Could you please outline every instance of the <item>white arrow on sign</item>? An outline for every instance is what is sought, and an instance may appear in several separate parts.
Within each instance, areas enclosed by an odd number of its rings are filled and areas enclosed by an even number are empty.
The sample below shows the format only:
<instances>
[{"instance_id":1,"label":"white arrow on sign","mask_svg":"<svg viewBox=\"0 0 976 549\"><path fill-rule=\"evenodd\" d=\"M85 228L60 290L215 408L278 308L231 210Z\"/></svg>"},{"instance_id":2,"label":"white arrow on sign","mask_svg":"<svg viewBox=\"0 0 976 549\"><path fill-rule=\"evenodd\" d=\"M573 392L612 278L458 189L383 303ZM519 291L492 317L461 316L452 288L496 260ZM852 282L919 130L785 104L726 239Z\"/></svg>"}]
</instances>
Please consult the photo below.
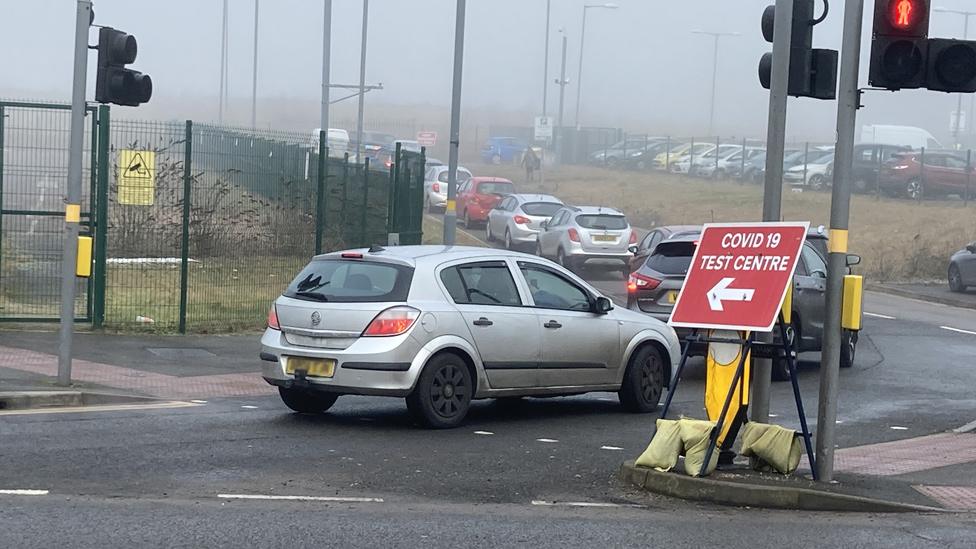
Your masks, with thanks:
<instances>
[{"instance_id":1,"label":"white arrow on sign","mask_svg":"<svg viewBox=\"0 0 976 549\"><path fill-rule=\"evenodd\" d=\"M736 279L728 277L719 281L707 294L710 308L714 311L724 311L723 301L751 301L755 292L753 289L734 289L729 287Z\"/></svg>"}]
</instances>

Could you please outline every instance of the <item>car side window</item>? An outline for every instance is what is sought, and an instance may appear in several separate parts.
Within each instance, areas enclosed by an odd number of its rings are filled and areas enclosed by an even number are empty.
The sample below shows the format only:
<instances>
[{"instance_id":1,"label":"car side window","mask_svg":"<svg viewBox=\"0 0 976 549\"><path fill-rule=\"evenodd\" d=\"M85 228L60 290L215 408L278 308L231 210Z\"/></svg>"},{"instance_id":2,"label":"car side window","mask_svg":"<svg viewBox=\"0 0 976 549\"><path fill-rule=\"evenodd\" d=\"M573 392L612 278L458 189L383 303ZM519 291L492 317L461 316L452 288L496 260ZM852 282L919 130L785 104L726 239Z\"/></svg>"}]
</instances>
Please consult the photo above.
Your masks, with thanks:
<instances>
[{"instance_id":1,"label":"car side window","mask_svg":"<svg viewBox=\"0 0 976 549\"><path fill-rule=\"evenodd\" d=\"M875 150L871 148L866 148L861 151L859 156L858 161L865 163L874 163L874 156Z\"/></svg>"},{"instance_id":2,"label":"car side window","mask_svg":"<svg viewBox=\"0 0 976 549\"><path fill-rule=\"evenodd\" d=\"M814 273L822 273L823 277L825 277L827 270L826 264L819 254L811 246L805 245L802 248L802 253L803 263L805 264L808 276L814 276Z\"/></svg>"},{"instance_id":3,"label":"car side window","mask_svg":"<svg viewBox=\"0 0 976 549\"><path fill-rule=\"evenodd\" d=\"M650 250L652 246L652 241L654 237L658 234L658 231L652 231L645 236L642 240L640 246L640 250Z\"/></svg>"},{"instance_id":4,"label":"car side window","mask_svg":"<svg viewBox=\"0 0 976 549\"><path fill-rule=\"evenodd\" d=\"M562 276L548 269L528 263L519 263L520 269L529 287L535 306L539 308L585 312L592 310L590 295L586 291Z\"/></svg>"},{"instance_id":5,"label":"car side window","mask_svg":"<svg viewBox=\"0 0 976 549\"><path fill-rule=\"evenodd\" d=\"M649 244L647 250L652 251L663 239L663 234L660 232L655 232L653 237Z\"/></svg>"},{"instance_id":6,"label":"car side window","mask_svg":"<svg viewBox=\"0 0 976 549\"><path fill-rule=\"evenodd\" d=\"M967 168L967 162L959 158L952 156L948 156L950 157L946 157L946 164L949 168L961 170Z\"/></svg>"},{"instance_id":7,"label":"car side window","mask_svg":"<svg viewBox=\"0 0 976 549\"><path fill-rule=\"evenodd\" d=\"M441 273L441 280L456 304L469 304L503 306L521 306L522 302L510 270L506 263L501 261L481 262L464 264L444 269Z\"/></svg>"}]
</instances>

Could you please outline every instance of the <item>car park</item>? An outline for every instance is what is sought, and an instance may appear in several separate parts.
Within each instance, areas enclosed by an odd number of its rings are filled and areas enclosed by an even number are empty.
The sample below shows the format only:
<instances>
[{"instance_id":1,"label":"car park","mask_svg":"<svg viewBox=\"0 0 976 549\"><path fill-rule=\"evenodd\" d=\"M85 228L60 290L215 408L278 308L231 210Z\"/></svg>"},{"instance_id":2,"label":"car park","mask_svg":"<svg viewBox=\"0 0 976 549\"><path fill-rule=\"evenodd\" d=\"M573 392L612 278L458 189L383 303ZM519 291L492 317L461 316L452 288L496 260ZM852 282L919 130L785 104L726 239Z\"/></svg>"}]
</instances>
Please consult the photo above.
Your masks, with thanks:
<instances>
[{"instance_id":1,"label":"car park","mask_svg":"<svg viewBox=\"0 0 976 549\"><path fill-rule=\"evenodd\" d=\"M653 412L676 367L681 348L673 330L661 322L625 309L616 309L608 298L572 273L544 259L521 253L465 247L406 246L386 249L378 247L332 253L314 258L298 275L269 310L267 329L261 338L262 377L277 388L284 404L296 412L323 413L342 395L369 395L405 398L409 411L425 426L448 429L462 423L473 399L579 394L594 391L616 391L623 406L633 412Z\"/></svg>"},{"instance_id":2,"label":"car park","mask_svg":"<svg viewBox=\"0 0 976 549\"><path fill-rule=\"evenodd\" d=\"M527 247L534 248L543 223L548 222L554 213L563 207L563 202L554 196L538 194L514 194L506 197L489 212L488 219L486 223L486 241L491 242L501 239L505 248L510 250Z\"/></svg>"},{"instance_id":3,"label":"car park","mask_svg":"<svg viewBox=\"0 0 976 549\"><path fill-rule=\"evenodd\" d=\"M614 144L608 147L598 149L591 153L589 160L591 164L602 165L609 167L615 167L623 164L635 153L642 152L647 145L655 143L643 137L638 138L629 138Z\"/></svg>"},{"instance_id":4,"label":"car park","mask_svg":"<svg viewBox=\"0 0 976 549\"><path fill-rule=\"evenodd\" d=\"M810 156L813 160L805 164L801 159L800 163L786 170L783 177L785 183L794 186L803 186L808 187L813 190L824 190L828 185L828 180L826 175L828 167L833 160L834 154L831 152L825 154L821 152L817 157Z\"/></svg>"},{"instance_id":5,"label":"car park","mask_svg":"<svg viewBox=\"0 0 976 549\"><path fill-rule=\"evenodd\" d=\"M766 153L764 152L753 159L747 162L746 175L745 180L759 184L763 183L765 179L766 163ZM783 165L784 173L793 167L804 162L804 159L809 156L805 151L791 150L784 151L784 160Z\"/></svg>"},{"instance_id":6,"label":"car park","mask_svg":"<svg viewBox=\"0 0 976 549\"><path fill-rule=\"evenodd\" d=\"M628 248L637 242L637 234L631 227L625 215L616 209L596 206L566 206L555 213L550 221L543 223L542 230L538 236L536 253L540 256L553 259L568 269L581 268L585 263L593 261L609 262L626 277L629 272L629 261L632 255Z\"/></svg>"},{"instance_id":7,"label":"car park","mask_svg":"<svg viewBox=\"0 0 976 549\"><path fill-rule=\"evenodd\" d=\"M717 163L703 165L698 167L697 171L697 175L714 179L739 178L743 170L743 165L760 154L764 157L765 149L760 147L744 147L738 146L734 152L726 153L724 157L719 158Z\"/></svg>"},{"instance_id":8,"label":"car park","mask_svg":"<svg viewBox=\"0 0 976 549\"><path fill-rule=\"evenodd\" d=\"M739 144L724 144L696 159L692 175L707 178L723 179L727 177L732 163L741 165L743 147ZM748 155L756 148L746 149Z\"/></svg>"},{"instance_id":9,"label":"car park","mask_svg":"<svg viewBox=\"0 0 976 549\"><path fill-rule=\"evenodd\" d=\"M963 249L953 254L950 259L948 270L948 282L950 290L954 292L965 292L970 286L976 286L976 242L971 242Z\"/></svg>"},{"instance_id":10,"label":"car park","mask_svg":"<svg viewBox=\"0 0 976 549\"><path fill-rule=\"evenodd\" d=\"M439 210L443 210L446 206L450 171L448 167L443 165L428 167L425 173L425 209L430 213ZM471 171L459 166L457 170L457 183L459 186L472 177Z\"/></svg>"},{"instance_id":11,"label":"car park","mask_svg":"<svg viewBox=\"0 0 976 549\"><path fill-rule=\"evenodd\" d=\"M851 188L853 192L863 194L877 189L880 182L880 171L883 164L896 158L899 154L911 151L911 147L880 144L856 144L853 151L853 168ZM833 172L833 163L830 164L827 175L828 180L832 180Z\"/></svg>"},{"instance_id":12,"label":"car park","mask_svg":"<svg viewBox=\"0 0 976 549\"><path fill-rule=\"evenodd\" d=\"M902 196L913 199L925 197L956 195L963 196L970 194L974 171L963 154L956 151L930 151L926 150L897 153L894 158L883 165L880 174L882 191L894 196Z\"/></svg>"},{"instance_id":13,"label":"car park","mask_svg":"<svg viewBox=\"0 0 976 549\"><path fill-rule=\"evenodd\" d=\"M507 179L491 177L472 177L459 186L457 197L457 211L465 228L472 228L487 221L489 212L506 196L517 192L513 183Z\"/></svg>"},{"instance_id":14,"label":"car park","mask_svg":"<svg viewBox=\"0 0 976 549\"><path fill-rule=\"evenodd\" d=\"M673 147L676 145L666 140L661 141L650 141L636 150L627 152L627 156L623 161L623 165L628 168L640 171L644 171L652 168L656 157L661 154L666 153L669 147Z\"/></svg>"},{"instance_id":15,"label":"car park","mask_svg":"<svg viewBox=\"0 0 976 549\"><path fill-rule=\"evenodd\" d=\"M653 252L657 245L664 241L680 235L681 236L695 235L700 234L702 227L699 225L673 225L658 227L650 231L636 244L631 246L628 250L634 255L630 260L630 268L631 272L638 270L646 261L648 256Z\"/></svg>"},{"instance_id":16,"label":"car park","mask_svg":"<svg viewBox=\"0 0 976 549\"><path fill-rule=\"evenodd\" d=\"M484 163L498 164L505 163L517 163L528 146L524 141L513 137L491 137L486 142L481 151L481 158Z\"/></svg>"}]
</instances>

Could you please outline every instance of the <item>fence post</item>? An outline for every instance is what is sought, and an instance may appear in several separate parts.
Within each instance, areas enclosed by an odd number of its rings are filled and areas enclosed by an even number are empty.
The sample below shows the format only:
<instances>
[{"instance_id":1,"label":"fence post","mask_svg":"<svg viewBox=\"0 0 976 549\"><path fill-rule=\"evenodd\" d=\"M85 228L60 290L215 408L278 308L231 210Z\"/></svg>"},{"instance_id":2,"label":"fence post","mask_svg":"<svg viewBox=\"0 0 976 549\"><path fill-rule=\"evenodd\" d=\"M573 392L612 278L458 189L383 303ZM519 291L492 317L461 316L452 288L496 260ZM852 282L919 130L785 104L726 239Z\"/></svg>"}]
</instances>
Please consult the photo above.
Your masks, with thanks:
<instances>
[{"instance_id":1,"label":"fence post","mask_svg":"<svg viewBox=\"0 0 976 549\"><path fill-rule=\"evenodd\" d=\"M970 195L970 187L971 183L973 166L972 163L972 149L968 149L967 152L966 183L966 187L964 195L964 206L968 206L968 203Z\"/></svg>"},{"instance_id":2,"label":"fence post","mask_svg":"<svg viewBox=\"0 0 976 549\"><path fill-rule=\"evenodd\" d=\"M189 249L189 235L192 173L191 169L192 161L192 121L187 119L185 129L183 173L183 199L182 222L181 260L180 283L180 294L178 331L182 334L186 334L187 303L188 297L188 271Z\"/></svg>"},{"instance_id":3,"label":"fence post","mask_svg":"<svg viewBox=\"0 0 976 549\"><path fill-rule=\"evenodd\" d=\"M327 166L328 150L326 146L326 130L320 130L319 135L319 147L317 178L316 211L315 238L315 255L322 254L323 236L323 230L325 214L326 188Z\"/></svg>"},{"instance_id":4,"label":"fence post","mask_svg":"<svg viewBox=\"0 0 976 549\"><path fill-rule=\"evenodd\" d=\"M97 173L94 211L95 243L94 250L92 316L93 327L97 329L104 325L107 276L108 186L108 180L110 169L109 161L110 133L110 108L106 105L101 105L98 109L97 121L98 125L97 155L96 164Z\"/></svg>"},{"instance_id":5,"label":"fence post","mask_svg":"<svg viewBox=\"0 0 976 549\"><path fill-rule=\"evenodd\" d=\"M368 199L368 189L370 176L369 163L370 158L366 158L364 164L363 173L363 201L361 211L361 225L360 240L364 247L369 247L373 244L369 241L368 228L367 224L369 204Z\"/></svg>"},{"instance_id":6,"label":"fence post","mask_svg":"<svg viewBox=\"0 0 976 549\"><path fill-rule=\"evenodd\" d=\"M419 209L411 208L411 217L413 220L411 224L411 231L417 233L412 242L418 245L423 244L423 215L422 208L424 192L426 164L426 149L422 147L418 172L416 175L416 185L414 186L417 196L410 199L415 200L420 207ZM417 218L413 219L414 215Z\"/></svg>"},{"instance_id":7,"label":"fence post","mask_svg":"<svg viewBox=\"0 0 976 549\"><path fill-rule=\"evenodd\" d=\"M747 139L744 137L742 140L742 145L741 162L739 178L741 182L745 180L745 176L747 148Z\"/></svg>"},{"instance_id":8,"label":"fence post","mask_svg":"<svg viewBox=\"0 0 976 549\"><path fill-rule=\"evenodd\" d=\"M2 234L2 223L3 217L2 213L3 205L3 187L4 157L4 139L5 113L5 106L0 103L0 263L2 263ZM2 283L2 274L0 274L0 283Z\"/></svg>"},{"instance_id":9,"label":"fence post","mask_svg":"<svg viewBox=\"0 0 976 549\"><path fill-rule=\"evenodd\" d=\"M396 188L397 175L399 168L399 164L401 160L399 152L395 153L394 161L391 166L389 172L388 198L387 221L386 225L387 237L387 244L390 245L390 234L395 232L394 216L395 212ZM398 142L397 149L399 150L400 145Z\"/></svg>"},{"instance_id":10,"label":"fence post","mask_svg":"<svg viewBox=\"0 0 976 549\"><path fill-rule=\"evenodd\" d=\"M348 152L344 155L343 172L340 211L340 223L338 231L342 237L343 243L343 247L348 247L346 242L347 238L347 214L348 192L349 162L349 156ZM358 161L359 154L356 155Z\"/></svg>"},{"instance_id":11,"label":"fence post","mask_svg":"<svg viewBox=\"0 0 976 549\"><path fill-rule=\"evenodd\" d=\"M878 158L878 168L876 176L876 199L880 201L882 192L881 187L881 173L884 163L884 147L883 145L879 147Z\"/></svg>"},{"instance_id":12,"label":"fence post","mask_svg":"<svg viewBox=\"0 0 976 549\"><path fill-rule=\"evenodd\" d=\"M720 141L720 137L716 137L715 161L714 164L713 178L717 176L719 163Z\"/></svg>"},{"instance_id":13,"label":"fence post","mask_svg":"<svg viewBox=\"0 0 976 549\"><path fill-rule=\"evenodd\" d=\"M695 154L695 140L693 137L691 140L691 146L689 150L690 155L689 158L689 164L688 173L689 175L694 164Z\"/></svg>"},{"instance_id":14,"label":"fence post","mask_svg":"<svg viewBox=\"0 0 976 549\"><path fill-rule=\"evenodd\" d=\"M924 198L925 182L926 171L925 168L925 147L922 147L920 151L920 166L919 191L916 200L920 202Z\"/></svg>"},{"instance_id":15,"label":"fence post","mask_svg":"<svg viewBox=\"0 0 976 549\"><path fill-rule=\"evenodd\" d=\"M665 163L665 169L666 173L670 171L670 165L671 143L671 137L667 136L666 140Z\"/></svg>"},{"instance_id":16,"label":"fence post","mask_svg":"<svg viewBox=\"0 0 976 549\"><path fill-rule=\"evenodd\" d=\"M808 176L809 154L809 142L805 142L804 153L804 163L803 176L802 187L806 187L808 184Z\"/></svg>"}]
</instances>

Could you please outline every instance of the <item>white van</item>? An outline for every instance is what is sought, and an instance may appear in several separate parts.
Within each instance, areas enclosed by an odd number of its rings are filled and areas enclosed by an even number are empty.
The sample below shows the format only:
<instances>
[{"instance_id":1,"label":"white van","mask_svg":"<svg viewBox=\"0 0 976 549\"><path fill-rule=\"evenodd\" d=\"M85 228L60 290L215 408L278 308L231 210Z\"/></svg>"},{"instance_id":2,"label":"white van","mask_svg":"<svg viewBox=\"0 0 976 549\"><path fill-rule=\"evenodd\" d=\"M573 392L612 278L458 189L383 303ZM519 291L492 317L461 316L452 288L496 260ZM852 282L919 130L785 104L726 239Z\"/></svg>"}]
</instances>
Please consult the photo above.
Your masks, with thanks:
<instances>
[{"instance_id":1,"label":"white van","mask_svg":"<svg viewBox=\"0 0 976 549\"><path fill-rule=\"evenodd\" d=\"M329 128L327 134L327 145L329 152L329 156L335 158L342 158L349 149L350 138L348 132L342 129ZM313 132L312 136L314 149L318 154L319 135L321 128L316 128Z\"/></svg>"},{"instance_id":2,"label":"white van","mask_svg":"<svg viewBox=\"0 0 976 549\"><path fill-rule=\"evenodd\" d=\"M943 145L927 131L921 128L908 126L886 125L863 125L860 143L879 144L898 146L907 146L917 150L922 148L931 149L944 149Z\"/></svg>"}]
</instances>

